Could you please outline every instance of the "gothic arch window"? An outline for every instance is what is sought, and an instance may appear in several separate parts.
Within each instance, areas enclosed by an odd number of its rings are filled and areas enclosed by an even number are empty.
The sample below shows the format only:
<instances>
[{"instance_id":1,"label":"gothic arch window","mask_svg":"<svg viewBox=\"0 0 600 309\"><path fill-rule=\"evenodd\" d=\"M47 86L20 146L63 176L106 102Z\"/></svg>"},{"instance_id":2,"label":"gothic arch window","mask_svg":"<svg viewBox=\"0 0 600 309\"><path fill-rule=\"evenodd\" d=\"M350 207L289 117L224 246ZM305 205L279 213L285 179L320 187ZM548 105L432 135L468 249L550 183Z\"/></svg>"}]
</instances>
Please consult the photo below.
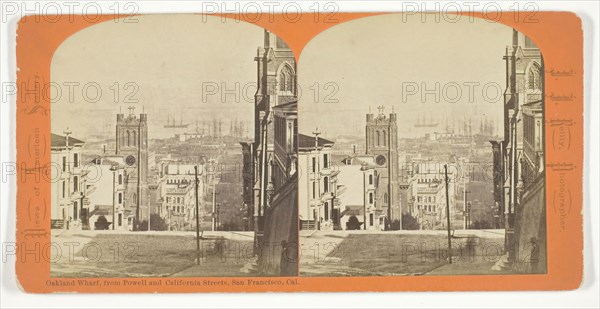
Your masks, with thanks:
<instances>
[{"instance_id":1,"label":"gothic arch window","mask_svg":"<svg viewBox=\"0 0 600 309\"><path fill-rule=\"evenodd\" d=\"M541 68L539 64L535 62L534 62L529 69L527 73L527 83L528 87L527 88L531 90L541 90Z\"/></svg>"},{"instance_id":2,"label":"gothic arch window","mask_svg":"<svg viewBox=\"0 0 600 309\"><path fill-rule=\"evenodd\" d=\"M136 141L136 131L132 131L132 145L135 146L136 146L137 142Z\"/></svg>"},{"instance_id":3,"label":"gothic arch window","mask_svg":"<svg viewBox=\"0 0 600 309\"><path fill-rule=\"evenodd\" d=\"M295 75L290 65L286 63L282 67L279 73L278 80L279 91L283 92L287 92L294 93L295 91Z\"/></svg>"},{"instance_id":4,"label":"gothic arch window","mask_svg":"<svg viewBox=\"0 0 600 309\"><path fill-rule=\"evenodd\" d=\"M379 135L381 135L379 131L376 131L376 146L380 146L381 145L380 142L381 136Z\"/></svg>"},{"instance_id":5,"label":"gothic arch window","mask_svg":"<svg viewBox=\"0 0 600 309\"><path fill-rule=\"evenodd\" d=\"M127 146L128 146L132 145L130 144L131 142L131 136L130 131L127 131Z\"/></svg>"}]
</instances>

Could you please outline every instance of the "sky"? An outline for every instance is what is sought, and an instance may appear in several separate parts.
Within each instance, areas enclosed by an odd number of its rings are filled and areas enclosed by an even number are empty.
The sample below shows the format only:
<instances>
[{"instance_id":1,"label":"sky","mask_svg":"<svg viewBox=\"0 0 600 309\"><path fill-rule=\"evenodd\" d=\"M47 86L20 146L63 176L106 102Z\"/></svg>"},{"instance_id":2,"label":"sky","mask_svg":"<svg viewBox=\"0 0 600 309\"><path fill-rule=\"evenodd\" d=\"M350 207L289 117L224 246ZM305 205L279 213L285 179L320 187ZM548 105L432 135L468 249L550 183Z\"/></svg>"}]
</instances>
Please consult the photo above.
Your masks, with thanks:
<instances>
[{"instance_id":1,"label":"sky","mask_svg":"<svg viewBox=\"0 0 600 309\"><path fill-rule=\"evenodd\" d=\"M393 107L398 116L399 138L421 136L432 129L414 128L416 122L439 122L438 132L445 129L447 119L449 126L472 115L473 130L478 132L481 119L501 121L503 99L501 94L505 89L505 63L503 59L507 45L511 45L512 29L504 25L477 19L471 21L464 16L457 22L435 21L432 17L423 23L418 15L404 20L400 14L391 14L364 18L337 25L325 31L308 43L300 57L298 67L299 81L302 96L299 101L299 129L301 133L311 132L318 127L324 137L334 138L340 135L364 135L365 114L369 112L378 113L377 107L381 105L385 107L384 113L390 113ZM424 88L440 95L440 103L435 103L435 94L426 94L423 101ZM440 91L435 91L438 82Z\"/></svg>"},{"instance_id":2,"label":"sky","mask_svg":"<svg viewBox=\"0 0 600 309\"><path fill-rule=\"evenodd\" d=\"M176 122L190 123L188 131L194 130L197 120L201 126L203 120L210 122L214 116L223 118L223 132L228 132L230 125L229 120L245 121L247 126L253 126L253 108L256 80L256 64L254 60L258 47L263 45L263 28L251 24L207 16L181 14L177 15L154 15L136 16L138 23L125 23L121 20L104 22L87 28L72 35L56 50L51 65L51 81L60 86L62 95L52 94L52 132L61 134L68 126L75 137L83 138L88 134L100 133L104 130L113 133L117 114L120 110L125 114L129 113L128 106L136 106L135 113L147 112L149 124L149 138L162 138L172 136L176 131L162 128L168 119L176 118ZM222 88L237 93L239 100L237 104L235 95L229 94L222 100ZM69 99L69 83L79 83L74 89L73 96ZM101 89L101 95L97 97L97 89ZM207 95L203 98L203 89Z\"/></svg>"}]
</instances>

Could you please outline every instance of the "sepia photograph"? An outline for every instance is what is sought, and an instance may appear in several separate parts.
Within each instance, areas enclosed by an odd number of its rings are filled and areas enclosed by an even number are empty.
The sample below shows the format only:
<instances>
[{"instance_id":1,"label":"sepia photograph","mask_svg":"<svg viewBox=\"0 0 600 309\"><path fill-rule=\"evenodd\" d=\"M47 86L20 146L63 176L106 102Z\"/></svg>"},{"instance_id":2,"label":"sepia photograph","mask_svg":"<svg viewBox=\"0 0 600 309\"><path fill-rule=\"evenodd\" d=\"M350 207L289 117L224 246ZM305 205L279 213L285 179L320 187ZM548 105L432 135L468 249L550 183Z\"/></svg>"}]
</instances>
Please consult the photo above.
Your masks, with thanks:
<instances>
[{"instance_id":1,"label":"sepia photograph","mask_svg":"<svg viewBox=\"0 0 600 309\"><path fill-rule=\"evenodd\" d=\"M297 276L298 254L296 138L297 120L296 61L287 44L273 33L254 25L217 17L190 15L140 15L135 23L111 21L97 24L76 33L63 42L52 57L51 81L60 85L69 85L76 91L55 96L51 104L51 149L52 171L51 228L54 256L60 257L51 263L51 277L216 277ZM59 254L72 249L72 255Z\"/></svg>"},{"instance_id":2,"label":"sepia photograph","mask_svg":"<svg viewBox=\"0 0 600 309\"><path fill-rule=\"evenodd\" d=\"M301 258L300 276L403 276L426 275L490 275L546 272L546 216L544 158L544 65L541 51L529 37L505 25L479 19L436 20L433 15L414 16L396 14L362 18L330 28L308 43L300 59L300 88L304 90L299 102L298 165L299 213Z\"/></svg>"}]
</instances>

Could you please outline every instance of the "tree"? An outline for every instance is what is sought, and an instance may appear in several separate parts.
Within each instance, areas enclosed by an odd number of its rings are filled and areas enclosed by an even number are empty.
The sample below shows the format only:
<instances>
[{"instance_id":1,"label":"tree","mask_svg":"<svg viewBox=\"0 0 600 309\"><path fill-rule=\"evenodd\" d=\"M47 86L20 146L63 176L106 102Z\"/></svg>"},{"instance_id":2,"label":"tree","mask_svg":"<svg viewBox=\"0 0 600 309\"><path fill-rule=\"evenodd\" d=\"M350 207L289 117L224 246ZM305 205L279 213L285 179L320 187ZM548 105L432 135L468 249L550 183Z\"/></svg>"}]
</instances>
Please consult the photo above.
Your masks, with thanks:
<instances>
[{"instance_id":1,"label":"tree","mask_svg":"<svg viewBox=\"0 0 600 309\"><path fill-rule=\"evenodd\" d=\"M160 231L164 231L168 230L168 226L164 219L159 215L157 214L151 214L150 222L150 226L151 230Z\"/></svg>"},{"instance_id":2,"label":"tree","mask_svg":"<svg viewBox=\"0 0 600 309\"><path fill-rule=\"evenodd\" d=\"M418 223L417 219L408 213L403 213L402 216L402 229L405 230L419 230L420 228L420 224Z\"/></svg>"},{"instance_id":3,"label":"tree","mask_svg":"<svg viewBox=\"0 0 600 309\"><path fill-rule=\"evenodd\" d=\"M164 219L161 216L157 214L151 214L150 221L150 229L156 231L166 231L168 228L168 226ZM139 230L142 231L147 231L148 229L148 221L144 220L140 222L139 226Z\"/></svg>"}]
</instances>

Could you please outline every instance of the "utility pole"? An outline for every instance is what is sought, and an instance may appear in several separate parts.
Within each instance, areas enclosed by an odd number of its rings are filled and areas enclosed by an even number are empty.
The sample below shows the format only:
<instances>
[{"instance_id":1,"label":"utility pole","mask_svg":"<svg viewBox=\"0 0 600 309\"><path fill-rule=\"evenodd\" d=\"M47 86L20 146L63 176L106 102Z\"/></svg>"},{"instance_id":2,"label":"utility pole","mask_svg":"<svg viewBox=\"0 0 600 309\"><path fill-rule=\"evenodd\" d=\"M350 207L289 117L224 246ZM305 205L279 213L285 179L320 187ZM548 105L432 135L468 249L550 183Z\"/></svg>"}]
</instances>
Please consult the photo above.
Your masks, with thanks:
<instances>
[{"instance_id":1,"label":"utility pole","mask_svg":"<svg viewBox=\"0 0 600 309\"><path fill-rule=\"evenodd\" d=\"M200 263L200 244L199 223L199 207L198 190L199 186L198 171L198 165L194 166L195 172L195 201L196 223L196 233L197 255L197 265L201 264Z\"/></svg>"},{"instance_id":2,"label":"utility pole","mask_svg":"<svg viewBox=\"0 0 600 309\"><path fill-rule=\"evenodd\" d=\"M445 186L446 200L447 220L447 224L448 246L448 258L449 264L452 264L452 256L451 237L450 214L449 195L448 183L449 183L447 168L447 164L444 165L445 179Z\"/></svg>"},{"instance_id":3,"label":"utility pole","mask_svg":"<svg viewBox=\"0 0 600 309\"><path fill-rule=\"evenodd\" d=\"M211 177L212 185L212 231L216 231L216 195L215 174L215 163L213 160L212 165Z\"/></svg>"},{"instance_id":4,"label":"utility pole","mask_svg":"<svg viewBox=\"0 0 600 309\"><path fill-rule=\"evenodd\" d=\"M118 169L119 168L115 165L111 165L110 170L112 171L113 175L113 179L112 206L112 230L115 230L115 225L116 221L115 217L116 215L115 198L116 192L115 194L116 189L115 184L116 178L115 174Z\"/></svg>"}]
</instances>

